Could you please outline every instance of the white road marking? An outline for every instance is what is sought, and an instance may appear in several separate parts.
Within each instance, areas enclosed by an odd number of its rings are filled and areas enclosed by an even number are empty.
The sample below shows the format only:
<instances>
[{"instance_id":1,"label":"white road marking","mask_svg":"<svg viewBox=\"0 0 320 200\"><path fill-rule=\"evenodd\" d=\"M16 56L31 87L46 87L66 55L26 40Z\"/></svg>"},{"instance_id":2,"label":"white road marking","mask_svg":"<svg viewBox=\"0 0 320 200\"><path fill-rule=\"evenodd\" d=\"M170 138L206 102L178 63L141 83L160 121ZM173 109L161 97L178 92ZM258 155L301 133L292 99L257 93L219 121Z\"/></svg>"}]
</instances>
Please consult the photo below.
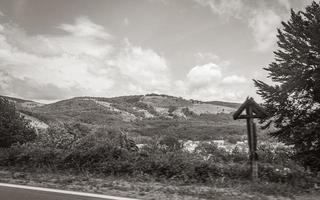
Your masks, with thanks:
<instances>
[{"instance_id":1,"label":"white road marking","mask_svg":"<svg viewBox=\"0 0 320 200\"><path fill-rule=\"evenodd\" d=\"M139 199L120 197L112 196L99 194L89 193L82 192L70 191L55 189L46 188L29 186L22 185L8 184L4 183L0 183L0 186L15 188L31 190L34 190L48 192L56 193L73 195L89 197L99 198L103 199L122 200L137 200Z\"/></svg>"}]
</instances>

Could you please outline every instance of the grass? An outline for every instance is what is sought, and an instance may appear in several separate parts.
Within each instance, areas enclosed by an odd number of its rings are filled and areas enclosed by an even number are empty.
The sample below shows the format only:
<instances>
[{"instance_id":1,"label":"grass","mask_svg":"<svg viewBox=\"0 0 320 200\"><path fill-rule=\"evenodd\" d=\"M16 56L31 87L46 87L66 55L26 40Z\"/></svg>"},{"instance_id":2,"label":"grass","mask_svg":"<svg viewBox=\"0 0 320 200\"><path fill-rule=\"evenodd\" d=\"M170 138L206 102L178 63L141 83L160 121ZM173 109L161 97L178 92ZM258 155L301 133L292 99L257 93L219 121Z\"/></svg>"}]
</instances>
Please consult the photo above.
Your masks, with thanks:
<instances>
[{"instance_id":1,"label":"grass","mask_svg":"<svg viewBox=\"0 0 320 200\"><path fill-rule=\"evenodd\" d=\"M5 168L0 168L0 181L2 182L42 187L95 193L152 200L161 199L192 199L196 199L241 200L251 199L254 200L265 200L304 199L315 200L320 198L320 191L312 190L301 193L297 191L285 184L279 184L264 182L252 183L249 181L237 181L233 180L217 179L215 183L209 185L201 184L184 184L176 181L160 179L156 180L146 175L124 176L120 177L114 176L102 176L90 174L85 172L76 174L71 171L49 171L44 169L30 170L29 171L16 168Z\"/></svg>"}]
</instances>

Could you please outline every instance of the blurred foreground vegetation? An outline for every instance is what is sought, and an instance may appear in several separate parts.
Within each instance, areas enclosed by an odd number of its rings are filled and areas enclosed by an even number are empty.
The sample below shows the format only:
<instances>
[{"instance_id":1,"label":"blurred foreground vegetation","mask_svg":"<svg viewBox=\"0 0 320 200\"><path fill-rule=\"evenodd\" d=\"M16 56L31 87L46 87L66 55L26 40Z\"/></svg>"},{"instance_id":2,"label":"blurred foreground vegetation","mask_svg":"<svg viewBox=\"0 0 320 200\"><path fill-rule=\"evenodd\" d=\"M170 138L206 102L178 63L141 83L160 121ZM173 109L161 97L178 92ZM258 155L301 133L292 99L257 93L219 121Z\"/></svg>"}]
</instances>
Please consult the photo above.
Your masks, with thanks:
<instances>
[{"instance_id":1,"label":"blurred foreground vegetation","mask_svg":"<svg viewBox=\"0 0 320 200\"><path fill-rule=\"evenodd\" d=\"M156 180L169 180L187 184L195 183L210 184L221 182L237 181L241 180L245 181L250 179L247 153L239 149L235 148L232 152L228 152L211 143L202 143L192 152L186 151L183 146L177 138L173 136L170 137L154 138L139 148L132 148L135 144L122 133L112 129L108 129L100 130L94 133L88 134L89 129L78 124L68 125L51 127L44 133L40 133L34 141L21 144L17 143L8 148L2 148L0 152L0 162L3 167L13 167L23 169L47 169L51 171L71 171L77 173L90 173L105 177L110 176L123 176L138 177L145 176L152 177ZM259 147L259 176L262 181L266 183L282 183L287 185L297 191L301 191L314 187L318 180L315 175L307 171L297 163L290 159L292 155L292 150L281 146L277 147L265 144Z\"/></svg>"}]
</instances>

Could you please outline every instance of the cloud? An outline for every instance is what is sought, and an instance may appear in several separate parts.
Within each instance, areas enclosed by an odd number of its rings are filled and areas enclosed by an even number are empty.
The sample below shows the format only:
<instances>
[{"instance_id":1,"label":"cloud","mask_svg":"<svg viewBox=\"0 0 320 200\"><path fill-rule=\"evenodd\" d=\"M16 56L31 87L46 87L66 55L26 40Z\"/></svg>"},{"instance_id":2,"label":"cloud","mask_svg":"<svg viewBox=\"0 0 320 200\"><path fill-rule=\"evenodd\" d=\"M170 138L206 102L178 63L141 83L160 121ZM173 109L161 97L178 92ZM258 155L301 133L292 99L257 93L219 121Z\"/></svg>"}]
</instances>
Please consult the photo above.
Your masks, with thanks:
<instances>
[{"instance_id":1,"label":"cloud","mask_svg":"<svg viewBox=\"0 0 320 200\"><path fill-rule=\"evenodd\" d=\"M75 20L75 24L62 24L57 27L59 28L67 32L68 32L74 36L81 37L86 37L104 39L108 39L110 36L105 30L103 26L96 24L92 22L86 17L80 17Z\"/></svg>"},{"instance_id":2,"label":"cloud","mask_svg":"<svg viewBox=\"0 0 320 200\"><path fill-rule=\"evenodd\" d=\"M223 78L222 82L228 84L233 84L242 83L246 83L247 81L247 79L245 77L236 75L230 75L232 76L227 76Z\"/></svg>"},{"instance_id":3,"label":"cloud","mask_svg":"<svg viewBox=\"0 0 320 200\"><path fill-rule=\"evenodd\" d=\"M63 54L70 55L76 55L83 54L93 56L105 56L112 51L112 46L109 41L110 37L109 36L102 39L102 35L108 36L110 34L106 33L98 33L102 31L100 26L86 20L86 24L90 27L91 31L87 31L87 33L84 33L85 31L76 34L72 32L64 30L65 32L60 35L37 35L31 36L27 34L23 29L19 27L15 24L2 24L3 29L0 33L9 46L13 48L18 52L25 53L36 56L62 56ZM95 26L98 30L92 30ZM74 26L72 25L68 25L69 27ZM77 23L80 21L76 19ZM84 27L84 24L80 25Z\"/></svg>"},{"instance_id":4,"label":"cloud","mask_svg":"<svg viewBox=\"0 0 320 200\"><path fill-rule=\"evenodd\" d=\"M254 37L256 42L257 47L256 45L257 50L261 51L265 51L270 49L275 44L277 37L276 38L277 31L277 27L279 27L281 23L281 17L271 10L267 10L260 12L256 12L253 16L249 21L249 27L252 29Z\"/></svg>"},{"instance_id":5,"label":"cloud","mask_svg":"<svg viewBox=\"0 0 320 200\"><path fill-rule=\"evenodd\" d=\"M57 100L71 97L84 95L93 96L112 96L128 94L146 93L156 91L163 93L167 93L169 86L169 72L166 60L153 50L133 45L127 40L116 40L101 26L94 23L84 16L76 19L74 24L64 24L56 26L64 32L57 35L29 35L21 28L14 24L0 24L0 59L1 84L0 93L20 97L43 100Z\"/></svg>"},{"instance_id":6,"label":"cloud","mask_svg":"<svg viewBox=\"0 0 320 200\"><path fill-rule=\"evenodd\" d=\"M241 76L235 75L224 75L222 71L222 67L217 64L213 63L209 63L202 65L198 65L192 68L187 74L185 80L180 80L173 82L176 89L175 93L188 98L207 100L217 99L229 101L239 101L239 99L244 99L246 94L244 92L248 90L248 86L246 78Z\"/></svg>"},{"instance_id":7,"label":"cloud","mask_svg":"<svg viewBox=\"0 0 320 200\"><path fill-rule=\"evenodd\" d=\"M218 82L222 76L220 67L215 64L211 63L206 64L201 66L196 66L191 69L188 73L187 75L188 81L191 87L197 89L197 88L207 86L208 84L212 84Z\"/></svg>"},{"instance_id":8,"label":"cloud","mask_svg":"<svg viewBox=\"0 0 320 200\"><path fill-rule=\"evenodd\" d=\"M218 56L215 54L209 52L203 53L204 52L199 52L195 54L195 57L197 61L201 62L206 61L204 62L209 62L211 61L216 62L220 60L219 56Z\"/></svg>"},{"instance_id":9,"label":"cloud","mask_svg":"<svg viewBox=\"0 0 320 200\"><path fill-rule=\"evenodd\" d=\"M288 1L290 0L278 0L279 4L283 6L288 10L290 10L291 6L290 2Z\"/></svg>"},{"instance_id":10,"label":"cloud","mask_svg":"<svg viewBox=\"0 0 320 200\"><path fill-rule=\"evenodd\" d=\"M255 45L254 49L258 51L265 52L263 51L271 50L276 40L277 27L279 27L282 20L286 19L288 14L288 10L291 6L290 2L287 0L253 1L255 0L231 0L227 1L217 0L192 0L202 6L209 7L211 11L215 14L219 16L223 19L229 19L231 18L241 20L247 24L248 28L250 28L252 32L253 37L255 41Z\"/></svg>"},{"instance_id":11,"label":"cloud","mask_svg":"<svg viewBox=\"0 0 320 200\"><path fill-rule=\"evenodd\" d=\"M222 60L219 56L210 52L199 52L195 54L194 55L197 63L202 64L213 62L211 63L217 63L218 65L223 67L226 66L230 65L230 61L226 60Z\"/></svg>"},{"instance_id":12,"label":"cloud","mask_svg":"<svg viewBox=\"0 0 320 200\"><path fill-rule=\"evenodd\" d=\"M230 17L241 18L243 13L243 9L247 7L246 6L243 0L230 0L226 1L220 0L193 0L197 3L203 6L209 7L213 13L215 13L221 16L223 16L228 18Z\"/></svg>"},{"instance_id":13,"label":"cloud","mask_svg":"<svg viewBox=\"0 0 320 200\"><path fill-rule=\"evenodd\" d=\"M65 88L61 88L51 83L43 84L38 83L34 80L27 77L23 78L18 78L14 77L7 73L0 71L0 78L2 79L0 89L0 91L7 91L7 95L24 98L29 99L37 99L41 100L48 99L58 99L62 97L67 97L71 93L76 95L81 95L85 91L81 91L81 89L76 87Z\"/></svg>"},{"instance_id":14,"label":"cloud","mask_svg":"<svg viewBox=\"0 0 320 200\"><path fill-rule=\"evenodd\" d=\"M209 100L216 99L233 101L243 97L246 90L246 78L233 74L223 74L223 67L231 63L210 52L200 52L195 54L197 63L185 76L183 80L174 81L171 75L170 65L164 57L152 49L132 44L127 38L119 39L108 33L106 29L84 17L80 17L71 24L64 24L56 26L62 32L58 34L45 35L41 34L30 35L17 25L12 23L0 24L0 94L36 100L46 102L78 96L111 96L153 93L163 93L197 99Z\"/></svg>"},{"instance_id":15,"label":"cloud","mask_svg":"<svg viewBox=\"0 0 320 200\"><path fill-rule=\"evenodd\" d=\"M119 71L126 80L132 83L134 83L135 87L131 86L130 90L133 92L136 90L147 92L148 91L165 91L169 86L169 73L167 64L166 60L151 49L144 49L141 47L132 45L125 39L125 46L120 52L117 57L114 61L113 65L118 67Z\"/></svg>"}]
</instances>

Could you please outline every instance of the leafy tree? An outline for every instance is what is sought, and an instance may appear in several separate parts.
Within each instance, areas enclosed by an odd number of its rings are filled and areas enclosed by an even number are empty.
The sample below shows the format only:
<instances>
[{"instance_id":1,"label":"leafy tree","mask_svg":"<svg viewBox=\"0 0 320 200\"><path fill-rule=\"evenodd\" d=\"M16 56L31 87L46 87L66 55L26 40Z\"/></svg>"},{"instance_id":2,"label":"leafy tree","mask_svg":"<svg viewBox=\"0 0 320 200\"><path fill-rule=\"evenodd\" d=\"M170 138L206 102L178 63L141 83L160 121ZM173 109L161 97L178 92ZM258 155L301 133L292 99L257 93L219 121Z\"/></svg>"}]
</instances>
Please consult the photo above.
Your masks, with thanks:
<instances>
[{"instance_id":1,"label":"leafy tree","mask_svg":"<svg viewBox=\"0 0 320 200\"><path fill-rule=\"evenodd\" d=\"M168 135L164 136L160 141L159 144L164 146L170 151L174 151L179 150L183 148L183 144L179 141L177 137L172 135Z\"/></svg>"},{"instance_id":2,"label":"leafy tree","mask_svg":"<svg viewBox=\"0 0 320 200\"><path fill-rule=\"evenodd\" d=\"M291 9L291 18L286 22L282 22L283 29L278 31L278 50L274 52L275 60L268 67L264 68L269 74L269 78L276 83L271 85L258 80L254 80L255 86L258 88L257 93L264 99L264 105L270 113L270 117L265 120L267 128L272 124L277 129L271 134L287 144L294 145L296 151L295 158L298 158L305 166L309 166L314 170L320 171L320 7L319 3L314 2L309 6L307 6L305 11L296 12Z\"/></svg>"},{"instance_id":3,"label":"leafy tree","mask_svg":"<svg viewBox=\"0 0 320 200\"><path fill-rule=\"evenodd\" d=\"M187 116L192 116L196 114L187 107L184 108L183 107L181 111Z\"/></svg>"},{"instance_id":4,"label":"leafy tree","mask_svg":"<svg viewBox=\"0 0 320 200\"><path fill-rule=\"evenodd\" d=\"M17 112L14 104L8 100L4 98L0 97L0 147L9 148L12 144L17 143L24 143L28 141L33 140L36 136L36 134L34 130L26 120Z\"/></svg>"},{"instance_id":5,"label":"leafy tree","mask_svg":"<svg viewBox=\"0 0 320 200\"><path fill-rule=\"evenodd\" d=\"M178 107L171 105L170 105L168 109L168 111L169 115L173 115L173 112L178 109L176 108Z\"/></svg>"}]
</instances>

